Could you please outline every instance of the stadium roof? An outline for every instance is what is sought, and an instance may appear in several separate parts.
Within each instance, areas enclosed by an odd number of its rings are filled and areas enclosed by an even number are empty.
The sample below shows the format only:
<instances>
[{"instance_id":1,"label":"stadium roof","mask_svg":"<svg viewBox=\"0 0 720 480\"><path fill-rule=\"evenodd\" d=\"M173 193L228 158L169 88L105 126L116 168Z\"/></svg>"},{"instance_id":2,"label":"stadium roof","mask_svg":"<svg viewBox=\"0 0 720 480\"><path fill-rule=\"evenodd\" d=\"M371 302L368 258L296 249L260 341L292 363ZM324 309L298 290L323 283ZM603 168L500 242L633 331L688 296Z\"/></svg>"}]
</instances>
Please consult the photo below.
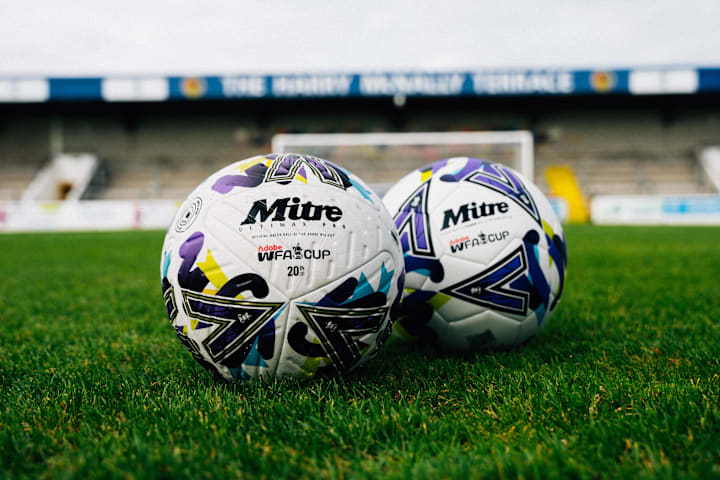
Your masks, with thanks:
<instances>
[{"instance_id":1,"label":"stadium roof","mask_svg":"<svg viewBox=\"0 0 720 480\"><path fill-rule=\"evenodd\" d=\"M252 99L263 98L317 98L423 96L427 97L460 96L595 95L674 95L720 92L720 68L699 68L679 67L645 68L634 69L584 70L550 69L518 70L491 70L440 72L390 72L292 74L266 75L246 74L219 76L119 76L72 78L0 77L0 103L22 103L72 101L145 102Z\"/></svg>"}]
</instances>

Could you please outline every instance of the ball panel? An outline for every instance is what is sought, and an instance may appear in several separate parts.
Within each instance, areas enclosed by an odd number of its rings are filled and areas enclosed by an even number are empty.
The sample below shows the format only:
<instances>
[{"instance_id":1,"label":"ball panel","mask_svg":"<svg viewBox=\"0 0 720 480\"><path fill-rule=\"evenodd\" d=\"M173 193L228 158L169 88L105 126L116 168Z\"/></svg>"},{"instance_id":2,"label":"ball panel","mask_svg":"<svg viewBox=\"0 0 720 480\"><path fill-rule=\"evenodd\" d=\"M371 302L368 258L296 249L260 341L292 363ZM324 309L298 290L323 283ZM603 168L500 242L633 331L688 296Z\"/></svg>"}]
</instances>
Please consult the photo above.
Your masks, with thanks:
<instances>
[{"instance_id":1,"label":"ball panel","mask_svg":"<svg viewBox=\"0 0 720 480\"><path fill-rule=\"evenodd\" d=\"M305 377L351 371L362 365L374 355L385 340L393 323L390 307L391 302L398 297L402 288L398 281L397 271L402 269L402 262L387 250L375 256L365 264L337 279L292 300L289 305L284 347L280 359L277 374Z\"/></svg>"},{"instance_id":2,"label":"ball panel","mask_svg":"<svg viewBox=\"0 0 720 480\"><path fill-rule=\"evenodd\" d=\"M430 213L430 226L437 245L438 255L448 255L475 261L480 254L482 258L493 258L502 251L507 240L521 230L526 221L526 215L522 208L504 199L502 195L491 190L483 189L467 182L459 184L449 182L437 181L431 185L431 196L438 199L433 201Z\"/></svg>"},{"instance_id":3,"label":"ball panel","mask_svg":"<svg viewBox=\"0 0 720 480\"><path fill-rule=\"evenodd\" d=\"M439 343L442 348L465 353L477 351L484 348L511 346L516 344L522 323L504 316L496 312L486 310L476 314L448 324L447 330L440 338Z\"/></svg>"},{"instance_id":4,"label":"ball panel","mask_svg":"<svg viewBox=\"0 0 720 480\"><path fill-rule=\"evenodd\" d=\"M543 322L539 321L537 316L531 315L524 321L519 325L518 330L518 334L516 342L519 344L524 342L536 335L542 327Z\"/></svg>"},{"instance_id":5,"label":"ball panel","mask_svg":"<svg viewBox=\"0 0 720 480\"><path fill-rule=\"evenodd\" d=\"M390 230L379 226L388 223L389 219L367 203L356 198L328 197L327 202L340 210L343 216L338 221L330 222L322 219L317 221L293 220L278 222L270 228L263 224L242 225L257 197L250 192L243 192L213 205L206 218L205 226L206 230L224 232L218 238L227 252L234 252L235 262L245 262L248 268L260 274L291 297L301 296L325 282L328 277L332 278L354 269L368 260L379 251L395 243ZM299 200L289 204L302 206L312 203L312 199L326 196L324 187L307 185L290 198ZM277 198L288 190L284 186L282 192L272 188L267 194L268 198ZM299 267L299 274L289 274L288 266Z\"/></svg>"}]
</instances>

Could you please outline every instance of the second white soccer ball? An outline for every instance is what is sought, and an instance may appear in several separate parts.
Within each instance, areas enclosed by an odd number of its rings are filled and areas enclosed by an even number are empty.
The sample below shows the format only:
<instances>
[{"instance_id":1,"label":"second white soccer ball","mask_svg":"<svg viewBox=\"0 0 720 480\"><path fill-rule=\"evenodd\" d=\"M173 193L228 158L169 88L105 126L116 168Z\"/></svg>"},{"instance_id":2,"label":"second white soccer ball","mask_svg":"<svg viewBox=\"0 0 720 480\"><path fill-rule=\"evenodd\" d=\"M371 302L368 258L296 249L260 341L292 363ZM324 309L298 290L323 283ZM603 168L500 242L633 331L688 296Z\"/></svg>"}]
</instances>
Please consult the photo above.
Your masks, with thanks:
<instances>
[{"instance_id":1,"label":"second white soccer ball","mask_svg":"<svg viewBox=\"0 0 720 480\"><path fill-rule=\"evenodd\" d=\"M440 161L411 173L399 181L385 196L384 201L394 218L402 242L406 270L405 297L396 330L400 335L431 339L443 348L461 352L471 352L494 346L511 346L521 343L538 332L554 311L562 294L567 264L566 242L562 227L549 202L535 185L507 166L473 158L459 157Z\"/></svg>"}]
</instances>

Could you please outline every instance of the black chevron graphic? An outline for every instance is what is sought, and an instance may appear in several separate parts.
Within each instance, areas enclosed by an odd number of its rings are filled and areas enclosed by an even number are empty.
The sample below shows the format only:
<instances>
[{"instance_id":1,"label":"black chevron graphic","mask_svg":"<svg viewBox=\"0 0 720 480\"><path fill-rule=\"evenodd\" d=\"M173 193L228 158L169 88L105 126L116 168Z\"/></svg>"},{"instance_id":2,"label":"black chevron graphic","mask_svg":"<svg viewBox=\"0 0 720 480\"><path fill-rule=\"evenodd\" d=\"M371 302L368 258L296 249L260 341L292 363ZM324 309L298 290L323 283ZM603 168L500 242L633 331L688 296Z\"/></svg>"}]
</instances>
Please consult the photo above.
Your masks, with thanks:
<instances>
[{"instance_id":1,"label":"black chevron graphic","mask_svg":"<svg viewBox=\"0 0 720 480\"><path fill-rule=\"evenodd\" d=\"M526 315L530 296L530 284L524 276L528 274L528 264L524 247L521 245L510 253L481 272L460 282L441 290L445 294L471 303L507 313Z\"/></svg>"},{"instance_id":2,"label":"black chevron graphic","mask_svg":"<svg viewBox=\"0 0 720 480\"><path fill-rule=\"evenodd\" d=\"M259 302L203 294L184 289L182 291L185 309L189 317L216 326L211 334L202 342L213 360L217 362L222 360L237 351L254 338L266 322L282 307L285 303Z\"/></svg>"},{"instance_id":3,"label":"black chevron graphic","mask_svg":"<svg viewBox=\"0 0 720 480\"><path fill-rule=\"evenodd\" d=\"M323 307L298 304L298 308L311 327L319 338L324 350L341 372L357 364L362 355L357 338L365 334L378 332L389 309L388 307L353 308L331 307Z\"/></svg>"}]
</instances>

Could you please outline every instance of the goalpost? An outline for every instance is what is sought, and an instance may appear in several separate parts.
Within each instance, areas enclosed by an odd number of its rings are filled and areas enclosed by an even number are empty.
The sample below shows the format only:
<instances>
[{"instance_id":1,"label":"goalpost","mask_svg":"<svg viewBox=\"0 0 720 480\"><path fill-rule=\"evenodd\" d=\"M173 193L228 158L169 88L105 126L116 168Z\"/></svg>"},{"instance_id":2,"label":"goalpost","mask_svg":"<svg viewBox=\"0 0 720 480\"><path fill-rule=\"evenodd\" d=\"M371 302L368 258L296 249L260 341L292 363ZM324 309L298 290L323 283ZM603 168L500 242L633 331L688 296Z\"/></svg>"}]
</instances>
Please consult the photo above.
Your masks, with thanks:
<instances>
[{"instance_id":1,"label":"goalpost","mask_svg":"<svg viewBox=\"0 0 720 480\"><path fill-rule=\"evenodd\" d=\"M381 195L394 183L412 170L441 159L460 156L476 157L509 165L534 182L533 136L529 131L473 131L469 132L360 133L320 134L278 134L272 137L272 151L276 153L302 153L324 158L344 166L361 177Z\"/></svg>"}]
</instances>

